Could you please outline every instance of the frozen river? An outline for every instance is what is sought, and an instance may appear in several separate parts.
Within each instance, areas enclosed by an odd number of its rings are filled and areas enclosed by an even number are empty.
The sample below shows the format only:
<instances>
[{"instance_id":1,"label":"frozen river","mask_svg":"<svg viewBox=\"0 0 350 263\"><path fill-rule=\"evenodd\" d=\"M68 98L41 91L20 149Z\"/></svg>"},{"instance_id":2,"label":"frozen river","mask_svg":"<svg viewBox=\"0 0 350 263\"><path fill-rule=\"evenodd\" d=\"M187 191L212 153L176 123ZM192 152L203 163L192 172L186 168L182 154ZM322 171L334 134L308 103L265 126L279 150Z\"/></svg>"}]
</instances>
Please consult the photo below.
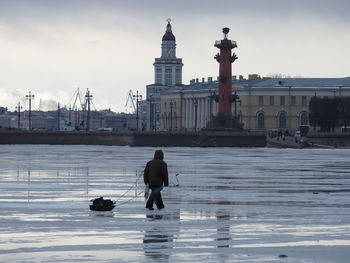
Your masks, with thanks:
<instances>
[{"instance_id":1,"label":"frozen river","mask_svg":"<svg viewBox=\"0 0 350 263\"><path fill-rule=\"evenodd\" d=\"M147 211L144 206L142 171L146 162L153 157L154 148L98 146L0 145L0 262L306 262L350 262L350 149L309 149L233 148L163 148L170 173L170 187L164 189L162 193L166 208L160 211ZM101 196L117 200L117 207L111 212L93 212L89 210L89 200Z\"/></svg>"}]
</instances>

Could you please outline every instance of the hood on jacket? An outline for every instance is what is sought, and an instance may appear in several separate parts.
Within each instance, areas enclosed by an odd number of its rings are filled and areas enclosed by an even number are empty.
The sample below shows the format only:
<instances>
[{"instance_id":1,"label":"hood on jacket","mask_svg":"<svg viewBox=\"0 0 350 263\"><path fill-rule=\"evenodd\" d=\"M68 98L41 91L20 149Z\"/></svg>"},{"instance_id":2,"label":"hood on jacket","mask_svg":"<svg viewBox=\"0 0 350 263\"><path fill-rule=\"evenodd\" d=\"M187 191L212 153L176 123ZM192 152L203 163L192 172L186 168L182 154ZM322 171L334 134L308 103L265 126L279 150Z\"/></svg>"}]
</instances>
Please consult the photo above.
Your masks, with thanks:
<instances>
[{"instance_id":1,"label":"hood on jacket","mask_svg":"<svg viewBox=\"0 0 350 263\"><path fill-rule=\"evenodd\" d=\"M164 156L163 151L161 150L156 150L154 154L154 159L163 160Z\"/></svg>"}]
</instances>

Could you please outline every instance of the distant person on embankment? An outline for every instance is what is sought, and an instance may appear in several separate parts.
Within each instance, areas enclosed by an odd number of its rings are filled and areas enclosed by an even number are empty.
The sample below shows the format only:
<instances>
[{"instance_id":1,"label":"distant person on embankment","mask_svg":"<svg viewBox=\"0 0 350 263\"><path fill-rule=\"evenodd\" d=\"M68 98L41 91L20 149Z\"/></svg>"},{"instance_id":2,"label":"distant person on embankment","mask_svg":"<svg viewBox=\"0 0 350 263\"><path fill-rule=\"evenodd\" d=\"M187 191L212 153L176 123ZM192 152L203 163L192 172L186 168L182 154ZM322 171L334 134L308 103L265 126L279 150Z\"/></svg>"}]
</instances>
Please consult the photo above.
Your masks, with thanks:
<instances>
[{"instance_id":1,"label":"distant person on embankment","mask_svg":"<svg viewBox=\"0 0 350 263\"><path fill-rule=\"evenodd\" d=\"M148 162L144 170L144 183L149 186L152 191L151 195L150 195L146 204L146 208L150 210L154 210L153 206L154 202L155 202L158 209L163 209L164 205L162 200L161 193L160 193L164 186L168 186L168 175L167 164L163 161L164 157L163 151L157 149L154 154L154 159Z\"/></svg>"}]
</instances>

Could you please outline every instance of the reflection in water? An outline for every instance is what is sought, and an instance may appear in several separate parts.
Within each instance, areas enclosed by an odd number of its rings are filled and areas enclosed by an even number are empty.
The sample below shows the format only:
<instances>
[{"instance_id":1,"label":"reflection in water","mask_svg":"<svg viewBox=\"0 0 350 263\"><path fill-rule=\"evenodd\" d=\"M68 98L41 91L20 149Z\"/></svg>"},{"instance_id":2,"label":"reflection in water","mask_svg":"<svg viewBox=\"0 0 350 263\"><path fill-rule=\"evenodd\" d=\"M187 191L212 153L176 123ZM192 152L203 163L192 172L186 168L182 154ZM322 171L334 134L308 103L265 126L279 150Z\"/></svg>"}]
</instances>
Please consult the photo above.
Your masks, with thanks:
<instances>
[{"instance_id":1,"label":"reflection in water","mask_svg":"<svg viewBox=\"0 0 350 263\"><path fill-rule=\"evenodd\" d=\"M30 181L31 179L30 175L31 171L29 167L28 170L28 180L27 178L28 182L28 185L30 185ZM30 201L30 187L28 187L28 191L27 198L29 204Z\"/></svg>"},{"instance_id":2,"label":"reflection in water","mask_svg":"<svg viewBox=\"0 0 350 263\"><path fill-rule=\"evenodd\" d=\"M88 202L89 199L89 167L86 167L85 170L86 186L86 196Z\"/></svg>"},{"instance_id":3,"label":"reflection in water","mask_svg":"<svg viewBox=\"0 0 350 263\"><path fill-rule=\"evenodd\" d=\"M228 211L226 210L219 210L216 212L216 216L218 223L217 233L217 237L216 241L218 241L218 243L217 247L220 248L229 248L229 244L232 239L230 235L230 215Z\"/></svg>"},{"instance_id":4,"label":"reflection in water","mask_svg":"<svg viewBox=\"0 0 350 263\"><path fill-rule=\"evenodd\" d=\"M278 255L288 254L287 262L294 259L288 251L292 250L301 262L319 262L320 254L330 257L322 259L331 262L337 256L338 261L347 262L350 226L349 191L350 187L348 150L326 150L316 149L299 151L284 149L235 149L171 148L167 149L172 170L181 173L181 185L168 196L171 206L161 211L148 212L146 219L143 198L133 199L135 193L131 190L120 200L130 202L114 212L115 218L104 218L100 216L114 216L110 212L88 217L88 199L104 196L114 199L124 195L133 186L135 177L134 170L143 168L144 160L148 160L150 149L137 147L87 146L33 146L10 145L0 147L0 219L1 261L12 262L73 262L97 261L102 262L173 262L177 261L196 262L280 262ZM171 212L181 207L181 225L178 215Z\"/></svg>"},{"instance_id":5,"label":"reflection in water","mask_svg":"<svg viewBox=\"0 0 350 263\"><path fill-rule=\"evenodd\" d=\"M114 212L112 211L90 211L90 215L92 216L101 217L114 217Z\"/></svg>"},{"instance_id":6,"label":"reflection in water","mask_svg":"<svg viewBox=\"0 0 350 263\"><path fill-rule=\"evenodd\" d=\"M149 229L146 229L143 240L144 248L144 252L146 256L153 260L156 260L162 262L168 262L170 255L170 251L173 247L173 243L174 237L179 231L180 211L178 210L168 214L150 214L146 215L147 219L150 224Z\"/></svg>"},{"instance_id":7,"label":"reflection in water","mask_svg":"<svg viewBox=\"0 0 350 263\"><path fill-rule=\"evenodd\" d=\"M230 235L230 215L229 211L225 210L218 210L217 212L216 210L217 226L217 239L216 237L217 244L217 248L229 248L230 246L230 242L232 239ZM223 252L225 253L219 253L220 261L223 262L227 259L228 259L230 255L231 254Z\"/></svg>"},{"instance_id":8,"label":"reflection in water","mask_svg":"<svg viewBox=\"0 0 350 263\"><path fill-rule=\"evenodd\" d=\"M139 193L143 190L143 186L130 181L130 177L135 173L119 173L112 170L102 171L94 169L87 165L75 166L75 167L70 164L66 164L63 166L50 164L50 167L42 167L37 165L29 164L24 168L18 166L14 169L3 169L0 166L0 175L3 173L7 174L6 180L0 180L0 182L6 182L11 183L12 195L16 195L17 201L21 199L28 203L42 203L46 202L55 203L65 201L71 203L73 200L77 202L90 202L91 198L96 198L102 196L107 196L113 199L120 198L120 201L128 200L134 197L142 199ZM130 189L135 190L135 196ZM41 166L45 162L38 162Z\"/></svg>"}]
</instances>

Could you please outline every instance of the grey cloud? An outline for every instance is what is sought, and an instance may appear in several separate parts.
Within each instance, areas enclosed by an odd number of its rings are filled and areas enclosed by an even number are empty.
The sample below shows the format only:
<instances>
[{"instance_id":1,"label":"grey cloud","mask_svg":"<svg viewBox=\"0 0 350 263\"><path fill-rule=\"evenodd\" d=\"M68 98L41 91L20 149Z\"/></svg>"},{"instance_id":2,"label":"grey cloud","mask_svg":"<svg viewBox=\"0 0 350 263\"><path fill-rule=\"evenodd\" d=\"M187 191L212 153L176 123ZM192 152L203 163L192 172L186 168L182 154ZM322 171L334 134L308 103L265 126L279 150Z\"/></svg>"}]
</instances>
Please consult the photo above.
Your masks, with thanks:
<instances>
[{"instance_id":1,"label":"grey cloud","mask_svg":"<svg viewBox=\"0 0 350 263\"><path fill-rule=\"evenodd\" d=\"M41 109L44 110L53 110L57 109L58 103L57 105L57 101L51 100L41 100Z\"/></svg>"},{"instance_id":2,"label":"grey cloud","mask_svg":"<svg viewBox=\"0 0 350 263\"><path fill-rule=\"evenodd\" d=\"M27 18L38 19L42 17L51 21L63 19L67 19L67 17L81 16L83 14L90 15L93 20L96 13L127 13L132 16L149 17L165 17L169 14L175 14L179 16L193 17L198 16L223 16L227 15L234 16L247 15L252 14L262 16L282 16L315 15L323 17L331 17L337 19L349 19L347 14L350 9L350 2L346 0L283 0L222 0L218 1L208 0L147 0L135 0L131 1L119 0L102 0L98 1L90 0L62 0L58 1L36 0L0 0L0 13L2 17L17 19L23 19Z\"/></svg>"},{"instance_id":3,"label":"grey cloud","mask_svg":"<svg viewBox=\"0 0 350 263\"><path fill-rule=\"evenodd\" d=\"M350 19L347 13L349 9L350 1L339 0L171 0L19 0L0 0L0 42L5 44L0 54L12 62L1 69L3 87L34 89L38 87L38 83L52 90L63 89L69 94L74 93L69 87L77 85L87 87L101 87L99 96L95 91L96 104L107 94L115 99L105 108L117 103L124 106L124 96L129 89L141 89L146 84L151 83L153 77L152 66L154 57L159 55L161 38L164 33L167 18L171 17L174 23L174 33L177 38L177 53L185 62L184 79L202 76L215 76L218 67L212 57L216 50L213 45L213 41L221 36L221 26L228 26L232 29L230 36L239 42L238 54L240 58L234 70L237 74L274 72L280 70L290 75L303 74L321 75L325 72L333 75L348 74L348 61L344 60L348 53L349 38L346 34ZM129 61L127 56L134 48L139 51L137 63L139 74L136 79L133 70L125 66ZM318 66L319 55L326 49L334 55L324 66ZM15 105L23 95L13 93L11 104L0 97L0 104ZM45 107L57 108L57 102L45 103ZM22 72L27 72L26 81L21 83ZM328 32L329 36L324 42L323 31ZM284 55L285 61L277 60L280 54ZM56 97L47 95L42 98L48 100ZM300 67L309 63L316 66ZM299 49L294 48L294 44L299 44ZM57 67L56 72L51 67ZM130 85L130 79L135 80ZM36 92L36 98L41 97ZM64 99L60 96L61 103Z\"/></svg>"}]
</instances>

